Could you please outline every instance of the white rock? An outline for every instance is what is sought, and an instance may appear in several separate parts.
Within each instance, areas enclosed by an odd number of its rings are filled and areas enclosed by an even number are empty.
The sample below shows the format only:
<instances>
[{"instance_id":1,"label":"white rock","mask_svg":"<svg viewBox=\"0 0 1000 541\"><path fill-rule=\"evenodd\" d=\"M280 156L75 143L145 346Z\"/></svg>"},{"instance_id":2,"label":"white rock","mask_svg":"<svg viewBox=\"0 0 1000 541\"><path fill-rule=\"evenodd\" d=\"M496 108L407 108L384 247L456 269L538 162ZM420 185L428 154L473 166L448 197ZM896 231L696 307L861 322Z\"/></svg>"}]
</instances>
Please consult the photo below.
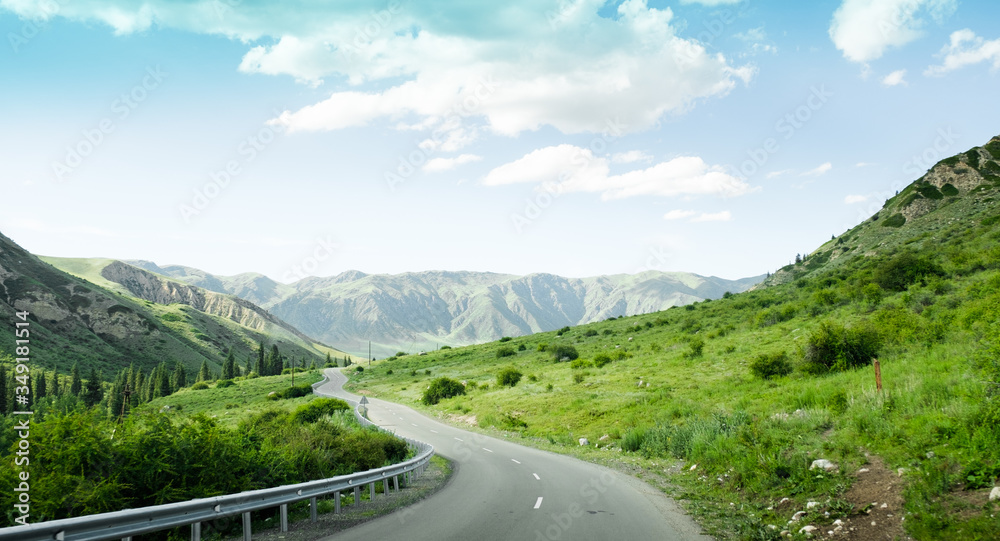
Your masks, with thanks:
<instances>
[{"instance_id":1,"label":"white rock","mask_svg":"<svg viewBox=\"0 0 1000 541\"><path fill-rule=\"evenodd\" d=\"M579 441L579 445L581 446L585 446L589 445L589 442L587 438L580 438Z\"/></svg>"},{"instance_id":2,"label":"white rock","mask_svg":"<svg viewBox=\"0 0 1000 541\"><path fill-rule=\"evenodd\" d=\"M779 506L785 503L790 501L790 499L786 497L783 497L778 503Z\"/></svg>"},{"instance_id":3,"label":"white rock","mask_svg":"<svg viewBox=\"0 0 1000 541\"><path fill-rule=\"evenodd\" d=\"M1000 486L996 486L998 487L994 487L990 493L989 497L989 501L996 501L1000 500Z\"/></svg>"},{"instance_id":4,"label":"white rock","mask_svg":"<svg viewBox=\"0 0 1000 541\"><path fill-rule=\"evenodd\" d=\"M818 459L811 462L810 470L817 469L822 469L826 471L832 471L837 469L838 467L836 464L826 459Z\"/></svg>"},{"instance_id":5,"label":"white rock","mask_svg":"<svg viewBox=\"0 0 1000 541\"><path fill-rule=\"evenodd\" d=\"M883 509L887 508L888 507L887 503L882 503L884 504L881 504L880 508Z\"/></svg>"},{"instance_id":6,"label":"white rock","mask_svg":"<svg viewBox=\"0 0 1000 541\"><path fill-rule=\"evenodd\" d=\"M845 523L840 519L838 519L833 522L833 525L837 526L841 526Z\"/></svg>"},{"instance_id":7,"label":"white rock","mask_svg":"<svg viewBox=\"0 0 1000 541\"><path fill-rule=\"evenodd\" d=\"M599 437L600 441L606 441L610 439L610 437L607 433L600 438Z\"/></svg>"},{"instance_id":8,"label":"white rock","mask_svg":"<svg viewBox=\"0 0 1000 541\"><path fill-rule=\"evenodd\" d=\"M867 468L862 468L858 470L858 473L868 473L870 470Z\"/></svg>"},{"instance_id":9,"label":"white rock","mask_svg":"<svg viewBox=\"0 0 1000 541\"><path fill-rule=\"evenodd\" d=\"M905 468L898 468L897 471L898 476L902 477L906 470Z\"/></svg>"},{"instance_id":10,"label":"white rock","mask_svg":"<svg viewBox=\"0 0 1000 541\"><path fill-rule=\"evenodd\" d=\"M803 533L807 535L810 535L818 529L817 527L810 525L809 525L802 527L799 531L799 533Z\"/></svg>"},{"instance_id":11,"label":"white rock","mask_svg":"<svg viewBox=\"0 0 1000 541\"><path fill-rule=\"evenodd\" d=\"M807 509L811 509L820 505L820 503L815 501L810 501L808 502L807 503Z\"/></svg>"},{"instance_id":12,"label":"white rock","mask_svg":"<svg viewBox=\"0 0 1000 541\"><path fill-rule=\"evenodd\" d=\"M797 511L793 516L791 520L792 522L796 522L800 520L806 513L805 511Z\"/></svg>"},{"instance_id":13,"label":"white rock","mask_svg":"<svg viewBox=\"0 0 1000 541\"><path fill-rule=\"evenodd\" d=\"M693 471L697 469L698 465L697 464L693 464L690 468L689 471Z\"/></svg>"}]
</instances>

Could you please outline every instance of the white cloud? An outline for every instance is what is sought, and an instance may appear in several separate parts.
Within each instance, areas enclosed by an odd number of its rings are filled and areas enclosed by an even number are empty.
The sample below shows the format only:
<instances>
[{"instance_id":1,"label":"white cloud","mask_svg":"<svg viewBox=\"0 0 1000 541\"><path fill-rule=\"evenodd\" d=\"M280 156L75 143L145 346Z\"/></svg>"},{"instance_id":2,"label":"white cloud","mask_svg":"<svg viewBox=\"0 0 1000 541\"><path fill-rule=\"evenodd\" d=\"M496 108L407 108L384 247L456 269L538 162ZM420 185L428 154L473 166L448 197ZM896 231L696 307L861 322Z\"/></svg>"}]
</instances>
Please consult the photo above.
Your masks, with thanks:
<instances>
[{"instance_id":1,"label":"white cloud","mask_svg":"<svg viewBox=\"0 0 1000 541\"><path fill-rule=\"evenodd\" d=\"M691 220L691 222L700 222L723 221L731 221L732 217L730 211L723 211L716 213L703 213L699 216Z\"/></svg>"},{"instance_id":2,"label":"white cloud","mask_svg":"<svg viewBox=\"0 0 1000 541\"><path fill-rule=\"evenodd\" d=\"M881 81L882 85L891 87L892 86L896 86L901 84L905 86L908 85L904 78L907 70L901 69L892 72L885 76Z\"/></svg>"},{"instance_id":3,"label":"white cloud","mask_svg":"<svg viewBox=\"0 0 1000 541\"><path fill-rule=\"evenodd\" d=\"M636 150L631 150L631 151L616 153L612 155L611 160L612 163L617 163L622 164L638 162L642 161L647 162L652 161L653 156L642 151Z\"/></svg>"},{"instance_id":4,"label":"white cloud","mask_svg":"<svg viewBox=\"0 0 1000 541\"><path fill-rule=\"evenodd\" d=\"M866 202L869 198L868 196L858 195L849 195L845 197L845 204L854 204Z\"/></svg>"},{"instance_id":5,"label":"white cloud","mask_svg":"<svg viewBox=\"0 0 1000 541\"><path fill-rule=\"evenodd\" d=\"M877 165L876 163L872 162L859 162L855 164L855 167L861 168L870 166Z\"/></svg>"},{"instance_id":6,"label":"white cloud","mask_svg":"<svg viewBox=\"0 0 1000 541\"><path fill-rule=\"evenodd\" d=\"M772 43L768 42L766 33L763 26L754 28L742 32L737 33L732 36L745 42L749 45L749 54L770 53L777 53L777 47Z\"/></svg>"},{"instance_id":7,"label":"white cloud","mask_svg":"<svg viewBox=\"0 0 1000 541\"><path fill-rule=\"evenodd\" d=\"M786 169L770 172L765 176L768 179L776 178L792 172L792 169Z\"/></svg>"},{"instance_id":8,"label":"white cloud","mask_svg":"<svg viewBox=\"0 0 1000 541\"><path fill-rule=\"evenodd\" d=\"M881 57L889 47L901 47L913 41L922 35L922 28L925 24L925 16L929 16L939 22L954 12L957 7L957 0L844 0L834 14L829 30L829 34L837 49L841 50L845 58L855 62L866 63Z\"/></svg>"},{"instance_id":9,"label":"white cloud","mask_svg":"<svg viewBox=\"0 0 1000 541\"><path fill-rule=\"evenodd\" d=\"M680 4L699 4L711 7L715 6L724 5L735 4L740 2L743 0L680 0Z\"/></svg>"},{"instance_id":10,"label":"white cloud","mask_svg":"<svg viewBox=\"0 0 1000 541\"><path fill-rule=\"evenodd\" d=\"M425 172L439 172L451 170L463 164L482 160L482 156L471 154L462 154L453 158L435 158L428 161L422 168Z\"/></svg>"},{"instance_id":11,"label":"white cloud","mask_svg":"<svg viewBox=\"0 0 1000 541\"><path fill-rule=\"evenodd\" d=\"M606 158L594 156L589 149L564 144L535 150L519 159L492 169L481 182L488 186L522 183L546 184L546 190L562 193L577 192L601 193L604 200L650 195L664 197L706 195L729 197L739 196L755 190L745 182L727 173L725 167L708 165L700 157L681 157L617 175L609 175L609 162Z\"/></svg>"},{"instance_id":12,"label":"white cloud","mask_svg":"<svg viewBox=\"0 0 1000 541\"><path fill-rule=\"evenodd\" d=\"M991 62L993 71L1000 69L1000 39L986 40L976 35L972 30L964 29L951 33L950 38L950 43L943 48L940 54L943 58L942 64L928 67L923 74L930 76L941 76L948 72L970 65L977 64L981 62Z\"/></svg>"},{"instance_id":13,"label":"white cloud","mask_svg":"<svg viewBox=\"0 0 1000 541\"><path fill-rule=\"evenodd\" d=\"M801 176L820 176L830 171L833 166L829 161L820 165L813 169L804 172L799 175Z\"/></svg>"},{"instance_id":14,"label":"white cloud","mask_svg":"<svg viewBox=\"0 0 1000 541\"><path fill-rule=\"evenodd\" d=\"M667 213L663 216L663 219L668 220L678 220L686 218L693 216L698 213L691 210L684 210L676 209L678 210L673 210Z\"/></svg>"}]
</instances>

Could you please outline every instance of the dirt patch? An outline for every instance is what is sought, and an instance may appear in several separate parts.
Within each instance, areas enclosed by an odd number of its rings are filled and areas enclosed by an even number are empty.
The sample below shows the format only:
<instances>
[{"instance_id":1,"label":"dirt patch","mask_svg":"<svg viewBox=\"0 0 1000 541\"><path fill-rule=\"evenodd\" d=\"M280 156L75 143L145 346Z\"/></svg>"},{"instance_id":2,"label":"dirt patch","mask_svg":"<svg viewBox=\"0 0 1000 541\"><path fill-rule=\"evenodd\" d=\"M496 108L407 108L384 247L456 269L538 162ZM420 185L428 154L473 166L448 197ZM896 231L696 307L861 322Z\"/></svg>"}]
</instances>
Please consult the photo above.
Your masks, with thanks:
<instances>
[{"instance_id":1,"label":"dirt patch","mask_svg":"<svg viewBox=\"0 0 1000 541\"><path fill-rule=\"evenodd\" d=\"M814 536L832 539L858 541L888 541L899 540L912 541L912 538L906 535L903 528L904 511L903 506L903 495L904 481L897 472L889 469L880 457L868 456L869 463L865 465L854 474L855 480L851 487L841 498L852 505L851 516L840 519L841 523L815 524L819 529Z\"/></svg>"},{"instance_id":2,"label":"dirt patch","mask_svg":"<svg viewBox=\"0 0 1000 541\"><path fill-rule=\"evenodd\" d=\"M448 421L455 424L459 424L471 426L478 426L477 418L475 414L465 415L450 414L446 417Z\"/></svg>"}]
</instances>

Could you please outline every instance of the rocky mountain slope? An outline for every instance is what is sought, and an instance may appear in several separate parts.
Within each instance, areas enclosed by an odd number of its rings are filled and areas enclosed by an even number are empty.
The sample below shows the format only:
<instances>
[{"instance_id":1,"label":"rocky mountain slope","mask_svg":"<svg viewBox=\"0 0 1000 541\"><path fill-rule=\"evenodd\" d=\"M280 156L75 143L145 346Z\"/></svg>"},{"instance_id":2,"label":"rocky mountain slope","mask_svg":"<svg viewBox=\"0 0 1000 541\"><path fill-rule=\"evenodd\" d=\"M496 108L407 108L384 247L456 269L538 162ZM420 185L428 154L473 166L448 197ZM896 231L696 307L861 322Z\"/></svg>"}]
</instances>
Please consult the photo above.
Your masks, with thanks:
<instances>
[{"instance_id":1,"label":"rocky mountain slope","mask_svg":"<svg viewBox=\"0 0 1000 541\"><path fill-rule=\"evenodd\" d=\"M588 278L568 278L547 274L520 276L493 273L428 271L393 275L370 275L354 270L330 278L310 277L286 286L259 274L244 274L228 277L215 276L189 267L174 265L162 267L147 261L129 261L133 265L214 291L236 295L257 303L304 332L349 351L366 352L369 339L378 357L402 351L432 350L442 345L466 345L586 323L623 315L647 313L722 296L726 292L740 292L759 282L762 276L734 281L685 273L646 272L635 275L617 275Z\"/></svg>"},{"instance_id":2,"label":"rocky mountain slope","mask_svg":"<svg viewBox=\"0 0 1000 541\"><path fill-rule=\"evenodd\" d=\"M983 145L940 161L918 179L886 201L881 210L851 230L827 242L805 257L801 263L784 267L756 286L758 288L783 283L841 265L858 255L872 257L906 247L930 246L944 241L940 232L956 222L981 219L984 210L996 208L1000 182L1000 135Z\"/></svg>"},{"instance_id":3,"label":"rocky mountain slope","mask_svg":"<svg viewBox=\"0 0 1000 541\"><path fill-rule=\"evenodd\" d=\"M31 254L0 233L0 319L13 322L16 311L30 312L31 363L50 370L56 368L66 375L75 362L85 370L93 367L109 375L131 363L146 371L162 362L181 362L193 373L206 360L213 369L218 370L229 348L233 349L243 365L260 339L277 344L282 352L298 359L324 358L327 351L335 355L340 353L314 341L263 310L241 299L205 291L177 282L169 283L150 273L109 260L55 260L80 273L65 272ZM0 331L0 352L14 352L14 334ZM108 278L90 273L97 268L107 270ZM133 288L129 289L112 280L120 280Z\"/></svg>"}]
</instances>

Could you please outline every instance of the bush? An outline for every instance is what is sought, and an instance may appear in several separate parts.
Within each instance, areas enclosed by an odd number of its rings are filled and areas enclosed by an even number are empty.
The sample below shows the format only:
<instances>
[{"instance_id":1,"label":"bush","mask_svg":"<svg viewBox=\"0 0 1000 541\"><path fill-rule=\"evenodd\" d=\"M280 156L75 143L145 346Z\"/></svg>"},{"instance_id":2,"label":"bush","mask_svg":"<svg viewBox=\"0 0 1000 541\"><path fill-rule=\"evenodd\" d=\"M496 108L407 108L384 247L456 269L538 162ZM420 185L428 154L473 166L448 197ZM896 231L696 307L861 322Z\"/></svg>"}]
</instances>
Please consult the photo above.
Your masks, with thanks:
<instances>
[{"instance_id":1,"label":"bush","mask_svg":"<svg viewBox=\"0 0 1000 541\"><path fill-rule=\"evenodd\" d=\"M760 354L751 363L749 367L752 374L762 379L770 379L787 375L792 372L792 367L789 361L786 353L783 351L779 353Z\"/></svg>"},{"instance_id":2,"label":"bush","mask_svg":"<svg viewBox=\"0 0 1000 541\"><path fill-rule=\"evenodd\" d=\"M543 352L547 351L548 347L548 343L539 343L537 347L537 351L539 352Z\"/></svg>"},{"instance_id":3,"label":"bush","mask_svg":"<svg viewBox=\"0 0 1000 541\"><path fill-rule=\"evenodd\" d=\"M592 362L587 360L578 358L571 362L571 369L575 369L588 368L594 366Z\"/></svg>"},{"instance_id":4,"label":"bush","mask_svg":"<svg viewBox=\"0 0 1000 541\"><path fill-rule=\"evenodd\" d=\"M593 361L594 365L599 368L603 367L613 361L607 354L601 353L594 356Z\"/></svg>"},{"instance_id":5,"label":"bush","mask_svg":"<svg viewBox=\"0 0 1000 541\"><path fill-rule=\"evenodd\" d=\"M199 381L194 384L190 387L192 391L193 390L200 390L207 389L209 388L208 384L204 381Z\"/></svg>"},{"instance_id":6,"label":"bush","mask_svg":"<svg viewBox=\"0 0 1000 541\"><path fill-rule=\"evenodd\" d=\"M526 351L527 348L526 348L525 344L519 344L517 347L517 351Z\"/></svg>"},{"instance_id":7,"label":"bush","mask_svg":"<svg viewBox=\"0 0 1000 541\"><path fill-rule=\"evenodd\" d=\"M355 371L358 373L363 373L364 371L364 367L359 365L359 366L356 367Z\"/></svg>"},{"instance_id":8,"label":"bush","mask_svg":"<svg viewBox=\"0 0 1000 541\"><path fill-rule=\"evenodd\" d=\"M500 343L508 342L512 340L512 337L508 336L504 336L499 339L499 342L502 342Z\"/></svg>"},{"instance_id":9,"label":"bush","mask_svg":"<svg viewBox=\"0 0 1000 541\"><path fill-rule=\"evenodd\" d=\"M702 356L705 343L704 344L704 340L699 337L694 337L689 343L689 351L685 354L689 358L697 358Z\"/></svg>"},{"instance_id":10,"label":"bush","mask_svg":"<svg viewBox=\"0 0 1000 541\"><path fill-rule=\"evenodd\" d=\"M621 438L621 447L623 451L630 452L635 452L641 449L641 448L646 436L646 428L632 428Z\"/></svg>"},{"instance_id":11,"label":"bush","mask_svg":"<svg viewBox=\"0 0 1000 541\"><path fill-rule=\"evenodd\" d=\"M573 375L573 378L574 382L578 384L583 382L585 378L585 374L581 373L577 373Z\"/></svg>"},{"instance_id":12,"label":"bush","mask_svg":"<svg viewBox=\"0 0 1000 541\"><path fill-rule=\"evenodd\" d=\"M585 337L593 337L598 335L598 332L594 329L588 329L584 334Z\"/></svg>"},{"instance_id":13,"label":"bush","mask_svg":"<svg viewBox=\"0 0 1000 541\"><path fill-rule=\"evenodd\" d=\"M341 411L350 410L350 406L343 400L332 398L317 398L297 408L292 415L292 421L303 424L314 423L324 416L333 414Z\"/></svg>"},{"instance_id":14,"label":"bush","mask_svg":"<svg viewBox=\"0 0 1000 541\"><path fill-rule=\"evenodd\" d=\"M903 226L906 222L906 218L900 213L896 213L883 221L881 225L884 227L892 227L897 228Z\"/></svg>"},{"instance_id":15,"label":"bush","mask_svg":"<svg viewBox=\"0 0 1000 541\"><path fill-rule=\"evenodd\" d=\"M945 183L941 188L941 193L946 196L956 196L960 193L958 189L953 185L949 183Z\"/></svg>"},{"instance_id":16,"label":"bush","mask_svg":"<svg viewBox=\"0 0 1000 541\"><path fill-rule=\"evenodd\" d=\"M558 330L557 335L561 336L562 335L567 334L570 330L570 326L566 326Z\"/></svg>"},{"instance_id":17,"label":"bush","mask_svg":"<svg viewBox=\"0 0 1000 541\"><path fill-rule=\"evenodd\" d=\"M225 379L217 382L216 387L217 388L225 388L230 387L236 385L231 379Z\"/></svg>"},{"instance_id":18,"label":"bush","mask_svg":"<svg viewBox=\"0 0 1000 541\"><path fill-rule=\"evenodd\" d=\"M508 357L516 355L516 351L512 348L508 347L502 347L497 350L496 355L497 358L501 358Z\"/></svg>"},{"instance_id":19,"label":"bush","mask_svg":"<svg viewBox=\"0 0 1000 541\"><path fill-rule=\"evenodd\" d=\"M917 191L926 198L934 200L938 200L943 199L943 194L933 185L929 184L925 184L917 187Z\"/></svg>"},{"instance_id":20,"label":"bush","mask_svg":"<svg viewBox=\"0 0 1000 541\"><path fill-rule=\"evenodd\" d=\"M523 374L513 367L507 367L502 369L497 375L497 386L503 386L514 387L518 383Z\"/></svg>"},{"instance_id":21,"label":"bush","mask_svg":"<svg viewBox=\"0 0 1000 541\"><path fill-rule=\"evenodd\" d=\"M808 364L807 370L811 372L840 371L867 365L877 356L881 345L881 339L872 326L866 323L847 328L830 321L826 321L808 338L805 359Z\"/></svg>"},{"instance_id":22,"label":"bush","mask_svg":"<svg viewBox=\"0 0 1000 541\"><path fill-rule=\"evenodd\" d=\"M944 276L944 272L939 266L928 259L917 255L911 252L903 252L881 263L875 270L873 277L875 282L885 290L894 291L904 291L910 285L928 276Z\"/></svg>"},{"instance_id":23,"label":"bush","mask_svg":"<svg viewBox=\"0 0 1000 541\"><path fill-rule=\"evenodd\" d=\"M548 349L554 360L558 362L566 360L575 360L580 356L574 346L561 344L559 345L550 346Z\"/></svg>"},{"instance_id":24,"label":"bush","mask_svg":"<svg viewBox=\"0 0 1000 541\"><path fill-rule=\"evenodd\" d=\"M465 395L465 388L460 382L450 378L444 377L439 377L432 381L429 387L425 390L422 400L424 404L429 405L437 404L441 400L460 395Z\"/></svg>"}]
</instances>

